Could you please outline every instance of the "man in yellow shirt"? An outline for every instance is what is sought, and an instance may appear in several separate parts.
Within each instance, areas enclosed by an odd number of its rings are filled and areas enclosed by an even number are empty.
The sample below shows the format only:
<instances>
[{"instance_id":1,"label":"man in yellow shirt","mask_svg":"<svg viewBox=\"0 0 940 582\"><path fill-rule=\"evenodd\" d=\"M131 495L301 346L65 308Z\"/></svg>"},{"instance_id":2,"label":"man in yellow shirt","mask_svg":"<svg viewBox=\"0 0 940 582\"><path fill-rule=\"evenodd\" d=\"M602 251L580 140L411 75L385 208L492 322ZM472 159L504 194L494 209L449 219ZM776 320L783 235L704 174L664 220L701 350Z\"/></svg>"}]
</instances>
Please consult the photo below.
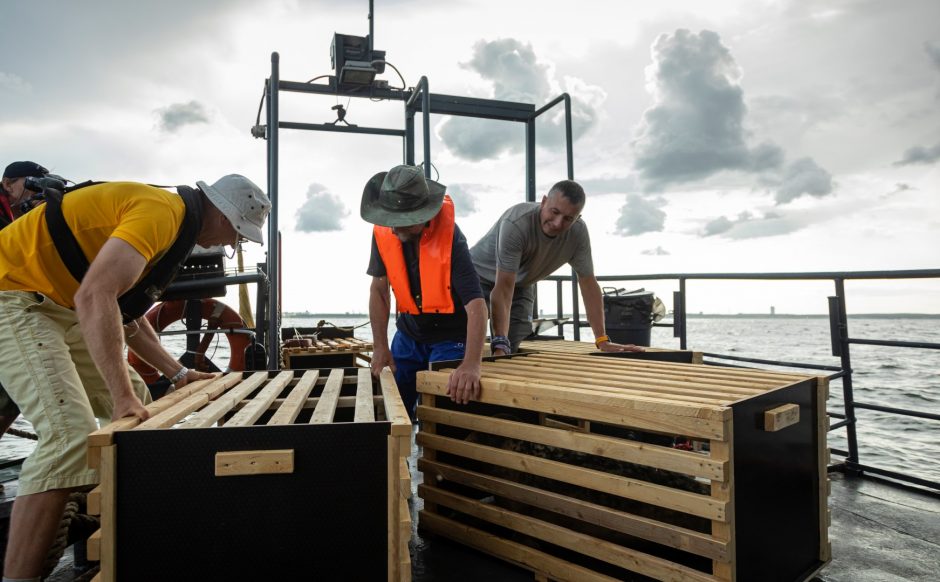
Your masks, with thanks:
<instances>
[{"instance_id":1,"label":"man in yellow shirt","mask_svg":"<svg viewBox=\"0 0 940 582\"><path fill-rule=\"evenodd\" d=\"M44 557L52 543L68 495L74 488L96 483L99 475L85 465L86 436L97 428L95 418L148 417L146 386L122 356L124 344L180 387L208 375L182 367L163 347L143 315L166 286L194 246L235 245L242 238L262 243L262 228L271 204L259 187L243 176L228 175L211 185L197 181L197 189L182 187L175 193L138 183L122 182L94 184L71 191L63 196L48 191L45 203L0 231L0 381L40 436L35 451L23 464L11 518L4 579L39 580Z\"/></svg>"}]
</instances>

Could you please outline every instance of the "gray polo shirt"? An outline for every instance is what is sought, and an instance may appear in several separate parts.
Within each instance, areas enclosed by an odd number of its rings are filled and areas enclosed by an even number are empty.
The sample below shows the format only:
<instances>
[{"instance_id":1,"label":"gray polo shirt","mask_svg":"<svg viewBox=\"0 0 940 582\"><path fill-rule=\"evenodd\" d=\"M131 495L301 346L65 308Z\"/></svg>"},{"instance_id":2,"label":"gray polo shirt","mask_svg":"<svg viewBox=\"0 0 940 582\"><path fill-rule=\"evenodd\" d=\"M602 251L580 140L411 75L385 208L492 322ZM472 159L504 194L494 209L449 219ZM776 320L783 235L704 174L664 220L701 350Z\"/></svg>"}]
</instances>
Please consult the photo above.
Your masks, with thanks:
<instances>
[{"instance_id":1,"label":"gray polo shirt","mask_svg":"<svg viewBox=\"0 0 940 582\"><path fill-rule=\"evenodd\" d=\"M552 274L562 265L569 263L579 276L594 276L588 227L580 217L564 234L552 238L544 234L539 223L540 203L519 203L508 209L487 233L470 250L474 266L481 279L495 284L497 266L500 271L516 273L516 287L525 287L533 284Z\"/></svg>"}]
</instances>

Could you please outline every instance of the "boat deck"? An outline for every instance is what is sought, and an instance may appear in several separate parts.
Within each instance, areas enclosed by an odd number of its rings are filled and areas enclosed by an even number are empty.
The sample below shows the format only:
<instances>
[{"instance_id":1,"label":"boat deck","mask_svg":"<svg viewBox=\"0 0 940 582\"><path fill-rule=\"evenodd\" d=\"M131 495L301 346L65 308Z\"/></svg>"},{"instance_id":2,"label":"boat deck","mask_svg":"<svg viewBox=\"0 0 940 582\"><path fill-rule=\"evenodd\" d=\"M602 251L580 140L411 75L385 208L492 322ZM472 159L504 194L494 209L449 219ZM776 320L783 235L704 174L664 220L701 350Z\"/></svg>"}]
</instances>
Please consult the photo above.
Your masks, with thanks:
<instances>
[{"instance_id":1,"label":"boat deck","mask_svg":"<svg viewBox=\"0 0 940 582\"><path fill-rule=\"evenodd\" d=\"M935 581L940 570L940 496L867 478L850 478L834 472L832 479L830 506L832 510L832 525L830 531L833 560L814 580L821 582L850 582ZM415 529L411 544L414 582L446 581L451 582L475 582L486 580L505 582L534 580L531 572L439 537L426 537ZM70 549L57 570L48 580L55 582L69 582L75 580ZM424 504L415 492L422 476L412 469L413 498L411 504L413 523L417 523L417 513ZM409 462L413 469L417 464L418 448L414 447Z\"/></svg>"}]
</instances>

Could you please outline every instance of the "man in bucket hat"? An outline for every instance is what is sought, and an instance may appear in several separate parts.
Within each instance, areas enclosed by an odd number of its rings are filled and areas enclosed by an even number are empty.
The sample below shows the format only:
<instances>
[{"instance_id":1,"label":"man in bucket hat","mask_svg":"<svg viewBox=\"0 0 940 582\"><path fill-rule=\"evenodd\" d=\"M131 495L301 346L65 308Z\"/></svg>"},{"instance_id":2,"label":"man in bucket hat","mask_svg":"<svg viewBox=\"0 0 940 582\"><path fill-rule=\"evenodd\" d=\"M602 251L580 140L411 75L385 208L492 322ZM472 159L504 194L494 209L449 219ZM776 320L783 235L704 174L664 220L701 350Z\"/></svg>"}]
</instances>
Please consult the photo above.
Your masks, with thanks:
<instances>
[{"instance_id":1,"label":"man in bucket hat","mask_svg":"<svg viewBox=\"0 0 940 582\"><path fill-rule=\"evenodd\" d=\"M246 177L229 174L211 185L198 181L198 189L180 186L176 193L133 182L98 183L74 189L63 196L48 192L45 202L0 231L0 381L40 437L35 450L23 464L11 518L4 575L8 579L39 580L43 561L54 539L70 491L99 481L97 471L86 467L86 438L97 426L96 417L104 420L133 416L143 421L150 415L144 407L150 396L140 376L129 367L123 353L124 345L161 372L178 388L195 380L212 376L183 367L161 346L158 337L143 316L195 246L236 245L242 238L262 243L262 229L271 205L266 195Z\"/></svg>"},{"instance_id":2,"label":"man in bucket hat","mask_svg":"<svg viewBox=\"0 0 940 582\"><path fill-rule=\"evenodd\" d=\"M414 422L417 398L416 372L428 368L429 362L444 360L463 360L451 376L447 392L454 401L464 404L479 396L482 351L488 314L479 280L471 262L467 241L454 221L454 206L443 185L425 178L418 167L401 165L372 176L363 191L360 213L365 221L374 224L371 257L367 273L373 277L370 292L369 310L374 344L372 371L376 376L387 365L393 370L403 402ZM391 304L389 286L395 294L398 316L396 323L397 331L389 350L387 329Z\"/></svg>"}]
</instances>

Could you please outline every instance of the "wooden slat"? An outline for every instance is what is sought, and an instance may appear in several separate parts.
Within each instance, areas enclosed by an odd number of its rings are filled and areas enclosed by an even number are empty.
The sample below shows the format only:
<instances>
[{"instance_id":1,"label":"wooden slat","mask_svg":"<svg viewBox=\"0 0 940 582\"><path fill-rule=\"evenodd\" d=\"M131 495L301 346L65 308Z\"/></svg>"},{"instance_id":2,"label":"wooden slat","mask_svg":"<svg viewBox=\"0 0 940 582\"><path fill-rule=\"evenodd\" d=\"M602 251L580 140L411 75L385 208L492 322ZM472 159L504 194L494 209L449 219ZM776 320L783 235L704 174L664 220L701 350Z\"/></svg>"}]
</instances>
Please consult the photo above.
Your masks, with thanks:
<instances>
[{"instance_id":1,"label":"wooden slat","mask_svg":"<svg viewBox=\"0 0 940 582\"><path fill-rule=\"evenodd\" d=\"M271 404L281 393L293 377L293 371L286 370L281 372L274 378L247 404L230 419L223 424L227 427L242 426L250 426L254 424L262 414L269 409Z\"/></svg>"},{"instance_id":2,"label":"wooden slat","mask_svg":"<svg viewBox=\"0 0 940 582\"><path fill-rule=\"evenodd\" d=\"M642 429L709 439L722 439L724 434L724 417L731 417L731 409L707 405L689 406L678 405L637 397L627 397L587 390L547 388L534 383L490 379L482 378L480 402L574 417L586 420L605 422ZM418 373L417 387L419 392L445 396L448 373L423 371Z\"/></svg>"},{"instance_id":3,"label":"wooden slat","mask_svg":"<svg viewBox=\"0 0 940 582\"><path fill-rule=\"evenodd\" d=\"M325 385L319 401L310 419L310 424L332 423L343 382L343 369L332 369Z\"/></svg>"},{"instance_id":4,"label":"wooden slat","mask_svg":"<svg viewBox=\"0 0 940 582\"><path fill-rule=\"evenodd\" d=\"M358 381L356 395L356 404L354 414L354 422L375 422L375 409L373 399L372 379L370 369L361 367L358 371Z\"/></svg>"},{"instance_id":5,"label":"wooden slat","mask_svg":"<svg viewBox=\"0 0 940 582\"><path fill-rule=\"evenodd\" d=\"M87 463L90 468L98 468L100 463L100 452L99 447L107 446L113 443L113 436L115 432L132 429L139 425L140 421L137 417L126 417L113 422L90 434L88 438ZM150 404L145 407L152 416L163 411L188 397L193 393L202 389L218 379L218 375L211 379L200 380L188 385L169 394ZM241 372L231 373L240 378Z\"/></svg>"},{"instance_id":6,"label":"wooden slat","mask_svg":"<svg viewBox=\"0 0 940 582\"><path fill-rule=\"evenodd\" d=\"M558 339L560 340L532 340L521 342L519 348L520 353L555 353L575 355L603 354L593 343ZM645 346L644 351L648 352L675 353L684 353L691 354L692 364L702 364L702 352L685 350Z\"/></svg>"},{"instance_id":7,"label":"wooden slat","mask_svg":"<svg viewBox=\"0 0 940 582\"><path fill-rule=\"evenodd\" d=\"M183 400L195 392L218 380L218 377L195 382L175 391L151 403L145 407L152 416L156 415ZM113 422L90 434L88 440L88 447L99 447L113 444L113 434L118 431L131 429L139 424L139 419L135 417L126 417ZM224 377L232 376L241 379L241 372L234 372Z\"/></svg>"},{"instance_id":8,"label":"wooden slat","mask_svg":"<svg viewBox=\"0 0 940 582\"><path fill-rule=\"evenodd\" d=\"M100 474L102 495L101 500L101 517L100 521L101 541L99 558L100 562L100 570L103 582L115 582L116 576L116 504L117 455L116 444L101 448L101 459Z\"/></svg>"},{"instance_id":9,"label":"wooden slat","mask_svg":"<svg viewBox=\"0 0 940 582\"><path fill-rule=\"evenodd\" d=\"M418 444L425 447L473 459L479 461L597 490L642 502L718 521L726 520L725 508L728 504L728 500L717 500L710 497L626 477L555 461L436 435L430 435L419 432L417 436Z\"/></svg>"},{"instance_id":10,"label":"wooden slat","mask_svg":"<svg viewBox=\"0 0 940 582\"><path fill-rule=\"evenodd\" d=\"M380 373L379 379L386 417L392 424L392 434L401 435L410 435L412 429L409 415L402 401L396 384L394 378L394 374L390 370L386 369Z\"/></svg>"},{"instance_id":11,"label":"wooden slat","mask_svg":"<svg viewBox=\"0 0 940 582\"><path fill-rule=\"evenodd\" d=\"M268 372L256 372L247 379L186 420L179 428L204 428L212 426L235 406L239 402L249 395L268 379Z\"/></svg>"},{"instance_id":12,"label":"wooden slat","mask_svg":"<svg viewBox=\"0 0 940 582\"><path fill-rule=\"evenodd\" d=\"M102 489L100 484L89 492L86 498L86 508L88 515L100 516L101 508L101 503Z\"/></svg>"},{"instance_id":13,"label":"wooden slat","mask_svg":"<svg viewBox=\"0 0 940 582\"><path fill-rule=\"evenodd\" d=\"M101 545L102 533L101 529L98 529L89 536L86 541L86 550L87 558L92 561L100 561L101 551Z\"/></svg>"},{"instance_id":14,"label":"wooden slat","mask_svg":"<svg viewBox=\"0 0 940 582\"><path fill-rule=\"evenodd\" d=\"M715 461L705 455L690 451L683 451L672 448L600 435L546 427L485 416L419 406L418 415L421 419L481 432L561 448L709 479L724 480L727 463Z\"/></svg>"},{"instance_id":15,"label":"wooden slat","mask_svg":"<svg viewBox=\"0 0 940 582\"><path fill-rule=\"evenodd\" d=\"M293 423L303 408L319 376L319 370L308 370L303 375L299 382L294 386L286 399L278 406L277 410L267 424L270 425L287 425Z\"/></svg>"},{"instance_id":16,"label":"wooden slat","mask_svg":"<svg viewBox=\"0 0 940 582\"><path fill-rule=\"evenodd\" d=\"M181 419L198 409L217 397L242 379L241 373L236 373L218 379L202 389L194 392L190 396L138 425L135 430L147 429L166 428L174 425Z\"/></svg>"},{"instance_id":17,"label":"wooden slat","mask_svg":"<svg viewBox=\"0 0 940 582\"><path fill-rule=\"evenodd\" d=\"M439 475L446 479L508 499L543 509L569 517L709 558L727 560L727 543L713 538L709 535L656 520L635 515L586 501L504 479L421 458L418 462L418 467L425 475L425 482L435 482L431 477Z\"/></svg>"},{"instance_id":18,"label":"wooden slat","mask_svg":"<svg viewBox=\"0 0 940 582\"><path fill-rule=\"evenodd\" d=\"M400 576L401 552L401 547L399 542L400 504L398 465L397 461L399 457L398 439L390 434L387 438L387 559L387 580L390 582L399 580Z\"/></svg>"},{"instance_id":19,"label":"wooden slat","mask_svg":"<svg viewBox=\"0 0 940 582\"><path fill-rule=\"evenodd\" d=\"M714 459L728 462L728 480L712 480L711 487L711 497L717 501L725 503L727 512L724 519L712 521L711 528L712 536L728 544L728 560L713 560L712 569L714 576L722 581L734 582L736 578L736 546L734 532L734 469L732 444L733 440L733 423L729 420L727 424L725 441L711 441L710 446L710 453Z\"/></svg>"},{"instance_id":20,"label":"wooden slat","mask_svg":"<svg viewBox=\"0 0 940 582\"><path fill-rule=\"evenodd\" d=\"M812 376L804 374L763 370L710 366L695 364L646 360L635 360L618 358L556 354L541 354L535 353L524 357L560 362L567 362L589 368L601 367L618 369L653 369L670 372L673 376L714 377L732 379L746 379L765 385L769 388L789 385L795 382L804 381Z\"/></svg>"},{"instance_id":21,"label":"wooden slat","mask_svg":"<svg viewBox=\"0 0 940 582\"><path fill-rule=\"evenodd\" d=\"M465 525L426 510L420 511L419 522L422 528L533 571L541 572L555 580L566 580L582 582L619 582L616 578L606 576L519 543L503 539L496 535Z\"/></svg>"},{"instance_id":22,"label":"wooden slat","mask_svg":"<svg viewBox=\"0 0 940 582\"><path fill-rule=\"evenodd\" d=\"M419 488L419 495L436 503L488 522L620 567L635 572L661 580L681 580L691 582L714 582L715 578L709 575L685 566L559 526L555 524L474 500L423 484Z\"/></svg>"},{"instance_id":23,"label":"wooden slat","mask_svg":"<svg viewBox=\"0 0 940 582\"><path fill-rule=\"evenodd\" d=\"M484 378L529 382L536 382L541 386L561 388L574 388L625 396L635 396L675 404L696 405L701 404L725 406L741 398L741 395L718 394L694 389L679 389L655 386L640 386L629 381L615 380L599 381L595 379L578 377L573 374L560 375L550 372L533 372L507 371L503 368L493 367L484 362L482 369Z\"/></svg>"},{"instance_id":24,"label":"wooden slat","mask_svg":"<svg viewBox=\"0 0 940 582\"><path fill-rule=\"evenodd\" d=\"M400 480L400 494L405 499L411 498L411 477L405 455L400 454L403 452L399 450L399 457L397 461L399 465L398 472ZM399 442L399 447L401 446L401 442Z\"/></svg>"},{"instance_id":25,"label":"wooden slat","mask_svg":"<svg viewBox=\"0 0 940 582\"><path fill-rule=\"evenodd\" d=\"M798 404L791 403L778 406L770 410L764 411L764 430L768 432L775 432L800 422L800 408Z\"/></svg>"},{"instance_id":26,"label":"wooden slat","mask_svg":"<svg viewBox=\"0 0 940 582\"><path fill-rule=\"evenodd\" d=\"M668 389L680 390L679 394L697 395L719 397L739 397L761 394L767 390L755 386L754 382L743 379L719 378L707 376L699 377L687 374L683 376L665 375L660 371L641 369L622 370L615 368L573 368L560 362L528 358L514 358L510 360L505 360L483 363L491 367L507 370L517 370L521 374L531 374L533 368L549 372L543 376L549 377L553 374L581 379L594 379L602 381L605 385L611 381L636 389L669 391Z\"/></svg>"},{"instance_id":27,"label":"wooden slat","mask_svg":"<svg viewBox=\"0 0 940 582\"><path fill-rule=\"evenodd\" d=\"M215 453L215 459L214 476L219 477L278 474L290 474L294 472L294 449L281 449L277 450L223 451Z\"/></svg>"}]
</instances>

